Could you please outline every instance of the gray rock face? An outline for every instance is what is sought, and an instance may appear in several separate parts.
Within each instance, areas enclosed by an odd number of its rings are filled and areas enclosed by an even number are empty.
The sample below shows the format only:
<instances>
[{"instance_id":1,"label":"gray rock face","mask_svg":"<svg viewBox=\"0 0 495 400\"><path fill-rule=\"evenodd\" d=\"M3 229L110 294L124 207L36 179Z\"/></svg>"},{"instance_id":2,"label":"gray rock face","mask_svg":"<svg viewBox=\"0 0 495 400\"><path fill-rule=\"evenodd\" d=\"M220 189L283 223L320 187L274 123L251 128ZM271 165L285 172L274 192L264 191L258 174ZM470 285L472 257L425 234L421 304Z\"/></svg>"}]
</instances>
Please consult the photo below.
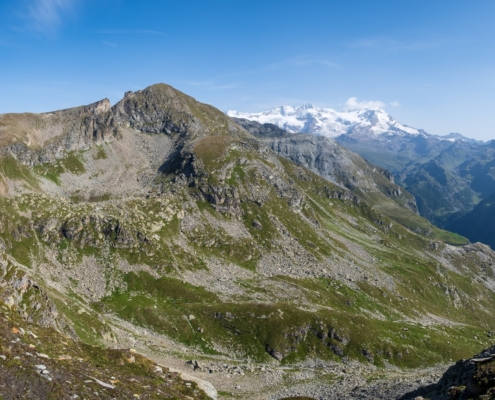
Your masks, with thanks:
<instances>
[{"instance_id":1,"label":"gray rock face","mask_svg":"<svg viewBox=\"0 0 495 400\"><path fill-rule=\"evenodd\" d=\"M273 150L280 155L305 167L329 181L339 186L350 190L369 201L372 194L378 194L384 198L400 199L404 206L415 213L418 213L414 197L395 184L393 177L387 170L374 166L355 153L346 149L328 137L305 134L291 134L272 124L260 124L256 122L242 119L233 119L252 134L261 139Z\"/></svg>"},{"instance_id":2,"label":"gray rock face","mask_svg":"<svg viewBox=\"0 0 495 400\"><path fill-rule=\"evenodd\" d=\"M440 380L436 383L416 390L401 397L401 400L415 399L419 396L433 400L466 399L493 399L495 395L495 346L493 346L467 360L461 360L447 370Z\"/></svg>"},{"instance_id":3,"label":"gray rock face","mask_svg":"<svg viewBox=\"0 0 495 400\"><path fill-rule=\"evenodd\" d=\"M94 143L110 142L119 137L125 129L154 134L163 133L178 139L187 133L190 139L210 134L228 134L237 137L242 129L228 118L219 112L223 120L208 121L197 116L208 112L212 107L198 103L196 100L164 84L158 84L137 92L127 92L125 97L112 107L107 99L85 106L41 114L8 114L0 115L0 157L11 155L24 165L32 166L55 161L64 157L71 151L87 150Z\"/></svg>"},{"instance_id":4,"label":"gray rock face","mask_svg":"<svg viewBox=\"0 0 495 400\"><path fill-rule=\"evenodd\" d=\"M387 170L374 166L355 153L346 149L330 138L323 136L317 136L306 134L291 134L272 124L261 124L257 122L240 119L233 119L253 135L261 139L273 150L280 155L305 167L331 182L344 188L352 190L358 188L366 192L383 192L388 196L401 196L403 191L400 187L395 185L393 177ZM414 212L418 211L412 196L408 196L407 206Z\"/></svg>"},{"instance_id":5,"label":"gray rock face","mask_svg":"<svg viewBox=\"0 0 495 400\"><path fill-rule=\"evenodd\" d=\"M254 136L259 137L266 138L271 137L275 138L285 137L292 135L285 130L276 125L268 123L262 124L258 123L258 122L245 119L237 118L231 118Z\"/></svg>"},{"instance_id":6,"label":"gray rock face","mask_svg":"<svg viewBox=\"0 0 495 400\"><path fill-rule=\"evenodd\" d=\"M237 137L241 129L227 117L217 111L213 107L200 103L194 99L165 84L157 84L136 92L127 92L124 98L111 109L119 126L123 128L131 128L138 131L152 134L163 133L173 137L187 134L189 138L196 138L207 134L218 135L225 133ZM201 117L213 111L222 116L211 120Z\"/></svg>"},{"instance_id":7,"label":"gray rock face","mask_svg":"<svg viewBox=\"0 0 495 400\"><path fill-rule=\"evenodd\" d=\"M142 91L136 92L127 92L124 98L114 106L113 111L119 124L125 127L130 127L136 130L149 133L165 133L171 135L187 131L192 122L190 110L186 107L173 108L179 101L176 97L176 92L167 87L163 90L159 90L155 87L151 87Z\"/></svg>"},{"instance_id":8,"label":"gray rock face","mask_svg":"<svg viewBox=\"0 0 495 400\"><path fill-rule=\"evenodd\" d=\"M325 137L319 137L308 135L298 134L290 137L265 139L272 149L279 154L300 164L335 184L351 189L358 186L362 187L369 190L377 186L363 173L367 172L371 174L376 171L366 171L358 170L355 160L355 155L341 147L334 141Z\"/></svg>"},{"instance_id":9,"label":"gray rock face","mask_svg":"<svg viewBox=\"0 0 495 400\"><path fill-rule=\"evenodd\" d=\"M52 327L69 335L75 338L75 333L64 318L60 316L56 306L51 300L44 289L28 275L8 259L4 254L0 253L0 302L4 303L10 310L15 311L25 320L30 323L35 323L47 327Z\"/></svg>"},{"instance_id":10,"label":"gray rock face","mask_svg":"<svg viewBox=\"0 0 495 400\"><path fill-rule=\"evenodd\" d=\"M93 143L99 143L112 140L118 133L118 129L108 98L86 106L84 106L42 114L10 114L0 115L0 126L9 124L5 130L1 131L0 144L8 144L0 149L0 156L12 155L23 164L31 166L48 162L52 162L64 157L69 151L86 150ZM30 124L40 127L35 130L27 128Z\"/></svg>"}]
</instances>

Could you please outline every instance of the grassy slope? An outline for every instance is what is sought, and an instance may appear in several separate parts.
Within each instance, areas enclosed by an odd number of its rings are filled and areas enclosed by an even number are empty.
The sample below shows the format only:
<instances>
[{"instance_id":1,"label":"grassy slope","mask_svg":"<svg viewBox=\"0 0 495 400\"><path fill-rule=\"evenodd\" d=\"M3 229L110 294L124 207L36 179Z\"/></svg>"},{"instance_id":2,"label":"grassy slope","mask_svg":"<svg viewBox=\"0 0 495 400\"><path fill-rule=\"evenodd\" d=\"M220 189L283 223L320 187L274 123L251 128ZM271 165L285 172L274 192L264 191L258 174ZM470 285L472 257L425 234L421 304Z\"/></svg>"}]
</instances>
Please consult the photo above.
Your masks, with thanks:
<instances>
[{"instance_id":1,"label":"grassy slope","mask_svg":"<svg viewBox=\"0 0 495 400\"><path fill-rule=\"evenodd\" d=\"M299 214L274 193L262 207L246 202L243 222L253 238L251 243L219 233L215 246L208 247L201 232L190 238L196 252L194 256L179 250L167 256L168 246L162 245L180 233L174 219L166 224L159 233L162 251L152 253L144 247L138 252L110 247L110 259L101 250L64 240L58 245L75 255L94 254L107 269L107 273L120 274L111 268L112 261L119 257L127 258L131 263L157 265L162 274L173 273L178 268L195 269L204 267L202 258L214 256L253 269L257 263L241 261L248 258L244 250L260 254L273 248L272 240L280 234L269 215L275 215L304 248L320 259L334 256L344 256L347 251L345 244L325 234L322 238L308 222L307 218L316 218L324 228L359 244L377 259L381 268L400 282L395 292L360 282L357 289L330 278L300 279L276 276L267 280L274 285L288 282L312 310L301 310L298 302L277 299L277 295L263 277L241 283L253 293L242 299L222 301L214 294L171 277L156 280L145 273L125 275L126 288L102 300L99 306L137 324L168 335L176 340L215 355L218 345L261 361L267 359L267 346L283 353L287 363L308 357L339 359L331 347L339 347L348 356L364 361L363 350L374 354L373 361L379 365L386 359L395 365L416 366L454 359L473 352L480 346L480 341L471 339L475 335L483 339L486 325L493 329L489 316L480 309L480 304L487 308L495 298L478 284L467 284L453 272L441 277L430 260L416 258L414 252L423 249L428 241L397 225L384 231L390 220L363 204L359 205L335 199L329 200L322 194L327 182L311 174L311 180L298 181L298 188L308 196L307 207ZM20 210L38 204L39 218L47 219L54 211L61 217L61 212L85 214L91 205L65 205L63 209L56 203L49 205L49 200L34 201L28 195L10 202ZM465 324L450 328L428 327L405 321L429 313ZM61 307L77 325L86 326L86 331L80 328L78 333L88 341L97 340L102 331L90 318L79 324L83 316ZM460 312L445 293L441 285L460 284L470 297L463 298L462 310L480 310L476 313ZM159 199L144 199L136 202L149 211L143 222L131 217L137 227L156 221L161 204ZM225 153L225 159L215 157L208 145L208 151L198 152L207 168L213 168L242 155L235 150ZM237 185L252 183L255 176L252 172L236 166L233 182ZM208 203L198 203L198 209L230 222L233 217L215 212ZM24 238L14 247L30 249L31 256L36 253L33 239ZM285 173L297 181L296 167L282 159ZM349 340L345 343L326 336L334 328ZM255 294L260 291L266 291L274 303L258 302ZM262 222L263 230L257 230L252 226L253 215ZM484 304L471 300L481 293L486 297ZM351 226L344 215L355 217L357 223ZM436 287L428 280L432 277L442 283ZM210 239L213 231L209 228L202 233ZM19 256L19 262L26 262L30 255ZM187 321L183 316L196 315L194 321ZM89 331L86 325L94 325L94 332ZM107 204L107 211L111 212L113 205ZM221 144L222 154L228 148ZM370 228L374 234L379 240L370 236ZM131 202L127 208L135 208ZM173 256L174 262L168 265Z\"/></svg>"},{"instance_id":2,"label":"grassy slope","mask_svg":"<svg viewBox=\"0 0 495 400\"><path fill-rule=\"evenodd\" d=\"M105 399L122 398L161 399L165 398L182 399L192 398L197 399L209 399L194 383L187 383L178 377L177 373L171 373L164 367L161 372L156 372L156 365L149 360L128 350L114 350L91 346L71 339L51 329L29 324L22 320L15 309L10 309L0 302L0 317L2 324L0 331L0 355L5 356L5 360L0 359L0 397L4 399L18 398L31 399L56 399L67 398L76 394L85 398L101 398ZM44 375L39 373L35 365L44 365L49 374ZM94 378L112 387L106 387L98 383Z\"/></svg>"},{"instance_id":3,"label":"grassy slope","mask_svg":"<svg viewBox=\"0 0 495 400\"><path fill-rule=\"evenodd\" d=\"M111 312L136 324L167 335L178 341L212 355L222 351L262 361L269 358L268 351L272 349L284 354L284 364L307 358L340 359L339 352L349 357L382 365L385 360L395 365L411 367L447 361L469 355L488 343L485 332L495 328L490 311L495 295L481 283L440 267L437 260L424 251L430 241L405 229L368 205L329 197L328 190L336 190L328 182L285 160L275 158L256 144L245 143L250 138L241 132L232 136L225 116L218 112L211 118L210 110L185 98L186 106L194 112L194 121L203 121L212 135L201 138L192 146L197 163L202 165L201 185L215 189L239 191L241 214L233 215L215 210L201 195L199 186L179 187L169 182L165 196L113 202L70 204L31 193L3 201L4 212L0 236L10 245L9 252L20 262L27 265L43 263L48 248L55 249L61 262L75 269L84 256L94 256L106 280L119 279L123 284L91 307L90 317L79 314L75 305L84 300L78 292L78 282L73 282L59 306L86 341L98 341L102 339L101 312ZM280 243L292 239L317 261L328 266L345 263L350 271L354 262L369 270L371 280L376 270L388 274L397 286L378 286L363 278L355 283L343 277L336 279L325 275L301 277L284 273L268 277L255 274L251 279L236 279L235 283L245 289L243 295L228 296L186 283L182 279L183 272L207 270L207 259L217 258L255 272L259 260L265 253L278 252L291 260L291 249L282 249ZM37 228L29 230L29 235L12 236L12 227L29 225L26 214L37 224L54 216L62 221L77 221L96 212L94 208L131 232L141 232L150 239L136 247L118 247L114 234L100 235L95 224L89 224L83 232L93 235L91 240L63 238L59 231L44 239ZM305 197L300 209L292 207L285 193L270 181L268 174L282 177L286 185ZM232 236L210 222L209 215L224 223L242 225L249 237ZM183 211L202 223L197 230L183 231L178 211ZM113 268L120 259L125 259L137 271L124 273ZM429 325L420 318L431 314L450 323ZM256 189L267 196L261 204L249 198ZM156 276L140 271L144 265L148 265ZM479 273L474 259L473 270L465 273ZM286 288L290 296L283 296L282 288ZM261 222L261 230L252 224Z\"/></svg>"}]
</instances>

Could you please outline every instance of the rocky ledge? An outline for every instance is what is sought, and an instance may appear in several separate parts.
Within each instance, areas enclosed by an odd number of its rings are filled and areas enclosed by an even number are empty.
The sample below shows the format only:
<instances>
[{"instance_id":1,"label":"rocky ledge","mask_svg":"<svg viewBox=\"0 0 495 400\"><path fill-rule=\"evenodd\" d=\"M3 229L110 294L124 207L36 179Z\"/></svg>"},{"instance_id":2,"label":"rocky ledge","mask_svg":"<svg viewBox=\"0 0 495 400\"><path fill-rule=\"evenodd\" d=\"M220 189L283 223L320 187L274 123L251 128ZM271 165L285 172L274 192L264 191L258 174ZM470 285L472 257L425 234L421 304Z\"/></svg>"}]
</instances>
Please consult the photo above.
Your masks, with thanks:
<instances>
[{"instance_id":1,"label":"rocky ledge","mask_svg":"<svg viewBox=\"0 0 495 400\"><path fill-rule=\"evenodd\" d=\"M468 400L472 399L487 400L495 399L495 345L467 360L461 360L447 370L440 380L437 383L421 388L402 397L401 400L417 399L444 400Z\"/></svg>"}]
</instances>

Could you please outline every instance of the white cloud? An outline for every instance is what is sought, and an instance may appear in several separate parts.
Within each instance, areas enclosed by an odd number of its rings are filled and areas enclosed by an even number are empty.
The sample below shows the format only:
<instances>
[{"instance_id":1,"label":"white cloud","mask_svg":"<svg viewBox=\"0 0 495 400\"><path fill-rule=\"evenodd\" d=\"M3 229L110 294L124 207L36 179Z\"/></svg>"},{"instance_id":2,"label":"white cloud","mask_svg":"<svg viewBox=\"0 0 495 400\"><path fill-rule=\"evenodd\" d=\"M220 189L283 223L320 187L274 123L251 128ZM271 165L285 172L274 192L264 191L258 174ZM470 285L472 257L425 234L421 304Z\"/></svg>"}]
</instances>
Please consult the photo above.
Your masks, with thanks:
<instances>
[{"instance_id":1,"label":"white cloud","mask_svg":"<svg viewBox=\"0 0 495 400\"><path fill-rule=\"evenodd\" d=\"M346 102L344 106L344 110L347 111L357 111L365 109L372 109L381 108L385 106L384 102L378 101L360 101L355 97L350 97Z\"/></svg>"},{"instance_id":2,"label":"white cloud","mask_svg":"<svg viewBox=\"0 0 495 400\"><path fill-rule=\"evenodd\" d=\"M395 101L393 101L389 104L393 107L399 107L400 105L400 104L396 99Z\"/></svg>"},{"instance_id":3,"label":"white cloud","mask_svg":"<svg viewBox=\"0 0 495 400\"><path fill-rule=\"evenodd\" d=\"M53 31L62 21L65 14L73 10L74 7L77 0L30 0L28 3L26 16L29 20L30 26L36 30L43 32Z\"/></svg>"}]
</instances>

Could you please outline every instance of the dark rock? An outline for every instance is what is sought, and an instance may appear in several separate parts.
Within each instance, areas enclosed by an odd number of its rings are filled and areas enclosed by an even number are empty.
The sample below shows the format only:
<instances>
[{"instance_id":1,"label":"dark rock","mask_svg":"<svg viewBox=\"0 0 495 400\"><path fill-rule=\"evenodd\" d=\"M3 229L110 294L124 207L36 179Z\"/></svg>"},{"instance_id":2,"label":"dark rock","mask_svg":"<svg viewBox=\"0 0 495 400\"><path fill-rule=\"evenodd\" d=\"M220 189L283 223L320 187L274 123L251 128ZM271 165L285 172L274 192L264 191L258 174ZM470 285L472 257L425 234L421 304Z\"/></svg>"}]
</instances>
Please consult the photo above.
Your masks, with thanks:
<instances>
[{"instance_id":1,"label":"dark rock","mask_svg":"<svg viewBox=\"0 0 495 400\"><path fill-rule=\"evenodd\" d=\"M276 350L269 345L266 346L266 352L267 350L268 354L279 361L282 361L285 356L284 355L284 354Z\"/></svg>"},{"instance_id":2,"label":"dark rock","mask_svg":"<svg viewBox=\"0 0 495 400\"><path fill-rule=\"evenodd\" d=\"M344 356L344 351L342 347L338 345L334 344L332 344L329 346L332 350L337 356L342 357Z\"/></svg>"},{"instance_id":3,"label":"dark rock","mask_svg":"<svg viewBox=\"0 0 495 400\"><path fill-rule=\"evenodd\" d=\"M362 354L369 362L373 362L374 358L374 356L372 352L371 351L367 349L364 349L362 350Z\"/></svg>"},{"instance_id":4,"label":"dark rock","mask_svg":"<svg viewBox=\"0 0 495 400\"><path fill-rule=\"evenodd\" d=\"M290 134L286 131L273 124L265 123L267 124L261 124L257 122L239 118L231 118L254 136L261 138L274 137L281 137L290 136Z\"/></svg>"},{"instance_id":5,"label":"dark rock","mask_svg":"<svg viewBox=\"0 0 495 400\"><path fill-rule=\"evenodd\" d=\"M408 400L420 396L434 400L456 400L485 399L490 400L495 398L495 346L493 346L467 360L461 360L447 370L440 380L436 383L419 389L404 395L400 400Z\"/></svg>"},{"instance_id":6,"label":"dark rock","mask_svg":"<svg viewBox=\"0 0 495 400\"><path fill-rule=\"evenodd\" d=\"M332 338L332 339L336 340L344 345L344 346L348 344L349 340L349 339L344 333L336 331L338 330L334 328L333 328L329 330L328 337Z\"/></svg>"},{"instance_id":7,"label":"dark rock","mask_svg":"<svg viewBox=\"0 0 495 400\"><path fill-rule=\"evenodd\" d=\"M262 226L260 222L256 220L254 220L252 224L252 226L256 229L261 230L262 228Z\"/></svg>"}]
</instances>

